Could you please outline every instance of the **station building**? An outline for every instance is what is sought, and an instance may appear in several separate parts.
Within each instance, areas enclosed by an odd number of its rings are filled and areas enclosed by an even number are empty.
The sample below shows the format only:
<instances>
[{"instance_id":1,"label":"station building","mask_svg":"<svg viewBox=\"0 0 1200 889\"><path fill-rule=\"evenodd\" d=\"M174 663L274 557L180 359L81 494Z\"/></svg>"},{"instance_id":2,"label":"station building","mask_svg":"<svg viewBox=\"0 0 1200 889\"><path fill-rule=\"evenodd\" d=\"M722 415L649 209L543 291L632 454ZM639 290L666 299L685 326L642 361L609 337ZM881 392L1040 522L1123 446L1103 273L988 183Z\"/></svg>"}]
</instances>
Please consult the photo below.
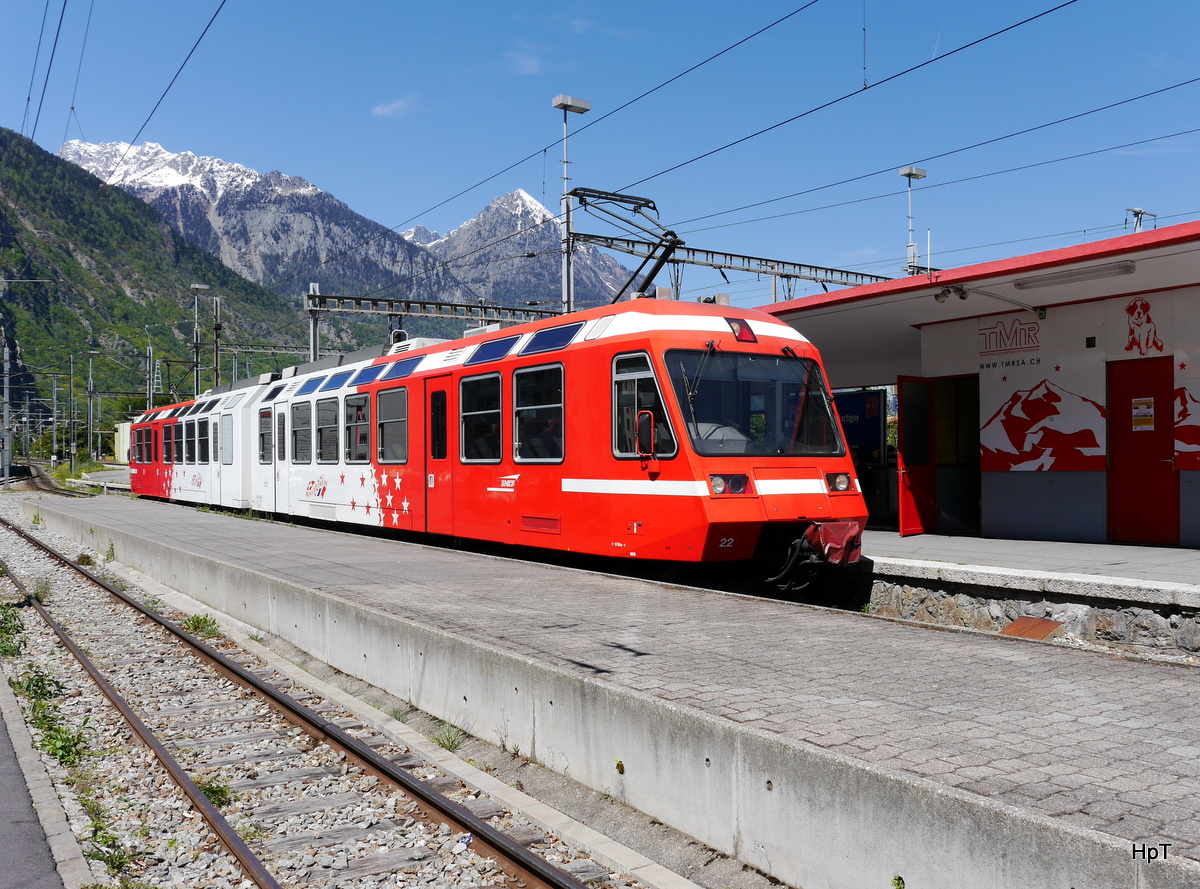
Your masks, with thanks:
<instances>
[{"instance_id":1,"label":"station building","mask_svg":"<svg viewBox=\"0 0 1200 889\"><path fill-rule=\"evenodd\" d=\"M867 447L857 457L873 518L906 534L931 533L1025 539L1200 546L1200 221L1020 257L888 281L776 304L765 309L798 329L820 348L833 388L864 388L867 398L838 400L849 438L856 423L880 424L879 387L896 386L898 447Z\"/></svg>"}]
</instances>

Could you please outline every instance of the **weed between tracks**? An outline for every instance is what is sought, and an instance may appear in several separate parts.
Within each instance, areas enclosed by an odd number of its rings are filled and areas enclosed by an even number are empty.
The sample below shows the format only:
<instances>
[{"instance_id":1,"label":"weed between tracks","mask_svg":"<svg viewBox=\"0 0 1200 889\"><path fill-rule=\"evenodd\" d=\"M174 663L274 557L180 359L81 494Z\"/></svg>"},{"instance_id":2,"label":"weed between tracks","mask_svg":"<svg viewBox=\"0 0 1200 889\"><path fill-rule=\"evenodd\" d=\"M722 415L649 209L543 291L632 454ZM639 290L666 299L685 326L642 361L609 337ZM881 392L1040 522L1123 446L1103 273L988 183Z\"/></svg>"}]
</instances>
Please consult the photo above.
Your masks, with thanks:
<instances>
[{"instance_id":1,"label":"weed between tracks","mask_svg":"<svg viewBox=\"0 0 1200 889\"><path fill-rule=\"evenodd\" d=\"M228 783L215 778L213 779L195 779L194 782L196 786L213 805L219 808L223 808L229 805L236 796Z\"/></svg>"}]
</instances>

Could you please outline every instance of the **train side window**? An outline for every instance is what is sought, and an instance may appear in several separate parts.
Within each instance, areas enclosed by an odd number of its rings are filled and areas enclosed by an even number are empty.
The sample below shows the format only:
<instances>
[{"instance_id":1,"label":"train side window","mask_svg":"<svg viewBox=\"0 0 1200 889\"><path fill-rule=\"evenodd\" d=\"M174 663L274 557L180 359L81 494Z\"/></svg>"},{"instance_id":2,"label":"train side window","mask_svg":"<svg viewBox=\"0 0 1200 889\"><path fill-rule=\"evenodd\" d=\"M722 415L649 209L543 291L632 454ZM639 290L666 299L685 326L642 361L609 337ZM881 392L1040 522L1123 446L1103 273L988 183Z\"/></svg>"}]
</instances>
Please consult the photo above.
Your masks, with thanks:
<instances>
[{"instance_id":1,"label":"train side window","mask_svg":"<svg viewBox=\"0 0 1200 889\"><path fill-rule=\"evenodd\" d=\"M209 419L203 418L197 421L198 462L202 464L209 464L210 458Z\"/></svg>"},{"instance_id":2,"label":"train side window","mask_svg":"<svg viewBox=\"0 0 1200 889\"><path fill-rule=\"evenodd\" d=\"M258 449L258 456L260 464L269 464L273 462L272 434L272 410L268 408L259 410Z\"/></svg>"},{"instance_id":3,"label":"train side window","mask_svg":"<svg viewBox=\"0 0 1200 889\"><path fill-rule=\"evenodd\" d=\"M446 459L448 452L448 424L447 393L443 391L433 391L430 396L429 402L430 408L430 458L439 460Z\"/></svg>"},{"instance_id":4,"label":"train side window","mask_svg":"<svg viewBox=\"0 0 1200 889\"><path fill-rule=\"evenodd\" d=\"M221 464L225 465L232 465L234 461L233 442L233 414L224 414L220 424L220 436L219 434Z\"/></svg>"},{"instance_id":5,"label":"train side window","mask_svg":"<svg viewBox=\"0 0 1200 889\"><path fill-rule=\"evenodd\" d=\"M189 464L195 464L196 460L195 431L195 420L188 420L184 425L185 462Z\"/></svg>"},{"instance_id":6,"label":"train side window","mask_svg":"<svg viewBox=\"0 0 1200 889\"><path fill-rule=\"evenodd\" d=\"M563 369L561 365L514 371L513 377L514 403L513 409L514 459L518 462L560 462L563 457Z\"/></svg>"},{"instance_id":7,"label":"train side window","mask_svg":"<svg viewBox=\"0 0 1200 889\"><path fill-rule=\"evenodd\" d=\"M174 456L174 424L164 424L163 429L163 462L168 464L173 462Z\"/></svg>"},{"instance_id":8,"label":"train side window","mask_svg":"<svg viewBox=\"0 0 1200 889\"><path fill-rule=\"evenodd\" d=\"M368 462L370 458L369 449L370 412L369 394L346 396L344 405L345 411L345 439L346 461L350 463Z\"/></svg>"},{"instance_id":9,"label":"train side window","mask_svg":"<svg viewBox=\"0 0 1200 889\"><path fill-rule=\"evenodd\" d=\"M281 410L276 413L276 423L277 433L276 438L277 458L277 462L282 463L286 461L286 443L287 439L286 428L286 412Z\"/></svg>"},{"instance_id":10,"label":"train side window","mask_svg":"<svg viewBox=\"0 0 1200 889\"><path fill-rule=\"evenodd\" d=\"M501 377L497 374L461 380L460 387L460 460L465 463L499 463L501 456L502 417L501 412Z\"/></svg>"},{"instance_id":11,"label":"train side window","mask_svg":"<svg viewBox=\"0 0 1200 889\"><path fill-rule=\"evenodd\" d=\"M334 398L318 400L316 404L316 422L315 426L317 447L317 463L335 463L339 461L338 440L338 399Z\"/></svg>"},{"instance_id":12,"label":"train side window","mask_svg":"<svg viewBox=\"0 0 1200 889\"><path fill-rule=\"evenodd\" d=\"M377 397L377 458L380 463L406 463L408 456L408 393L406 387L380 392Z\"/></svg>"},{"instance_id":13,"label":"train side window","mask_svg":"<svg viewBox=\"0 0 1200 889\"><path fill-rule=\"evenodd\" d=\"M306 402L292 405L291 411L292 423L292 463L307 464L312 462L312 407L311 403Z\"/></svg>"},{"instance_id":14,"label":"train side window","mask_svg":"<svg viewBox=\"0 0 1200 889\"><path fill-rule=\"evenodd\" d=\"M139 428L134 431L134 446L132 456L132 461L139 464L143 462L144 430Z\"/></svg>"},{"instance_id":15,"label":"train side window","mask_svg":"<svg viewBox=\"0 0 1200 889\"><path fill-rule=\"evenodd\" d=\"M159 440L158 431L152 428L150 431L150 447L149 462L157 462L159 449Z\"/></svg>"},{"instance_id":16,"label":"train side window","mask_svg":"<svg viewBox=\"0 0 1200 889\"><path fill-rule=\"evenodd\" d=\"M616 356L613 365L614 392L613 397L613 451L617 457L634 458L638 456L636 439L638 414L643 411L649 411L654 417L654 456L661 458L673 457L677 451L676 442L659 387L648 357L644 352Z\"/></svg>"}]
</instances>

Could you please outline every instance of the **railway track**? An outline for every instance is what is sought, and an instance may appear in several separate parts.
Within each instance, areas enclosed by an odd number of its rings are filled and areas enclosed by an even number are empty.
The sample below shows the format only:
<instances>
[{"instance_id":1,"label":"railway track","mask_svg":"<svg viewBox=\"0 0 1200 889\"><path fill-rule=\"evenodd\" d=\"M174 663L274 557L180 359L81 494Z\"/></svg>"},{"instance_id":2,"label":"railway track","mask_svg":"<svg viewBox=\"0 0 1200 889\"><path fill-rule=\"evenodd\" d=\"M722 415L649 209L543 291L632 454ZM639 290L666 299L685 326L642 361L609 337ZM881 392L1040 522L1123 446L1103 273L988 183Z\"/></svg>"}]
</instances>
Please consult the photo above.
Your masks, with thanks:
<instances>
[{"instance_id":1,"label":"railway track","mask_svg":"<svg viewBox=\"0 0 1200 889\"><path fill-rule=\"evenodd\" d=\"M40 464L31 462L29 465L30 469L29 484L37 492L73 498L91 496L84 492L64 489L56 485Z\"/></svg>"},{"instance_id":2,"label":"railway track","mask_svg":"<svg viewBox=\"0 0 1200 889\"><path fill-rule=\"evenodd\" d=\"M61 704L27 704L27 714L59 706L107 757L119 746L130 750L123 764L102 767L106 781L98 782L77 769L62 776L88 788L93 804L102 787L121 785L108 820L131 828L121 835L83 801L84 838L92 856L111 871L185 885L222 886L388 887L414 885L511 887L515 889L582 889L582 883L521 843L535 844L543 835L485 798L475 798L454 779L441 776L418 757L262 665L256 657L221 639L206 642L0 517L0 553L7 576L28 608L21 608L29 645L8 664L19 692L39 676L61 676L41 685L60 685ZM593 884L606 882L608 872L577 854L565 866ZM168 809L166 837L151 825L146 809ZM139 805L122 806L121 797L150 797ZM32 720L45 748L49 732ZM187 624L196 632L206 632L204 620ZM132 731L141 750L120 737Z\"/></svg>"}]
</instances>

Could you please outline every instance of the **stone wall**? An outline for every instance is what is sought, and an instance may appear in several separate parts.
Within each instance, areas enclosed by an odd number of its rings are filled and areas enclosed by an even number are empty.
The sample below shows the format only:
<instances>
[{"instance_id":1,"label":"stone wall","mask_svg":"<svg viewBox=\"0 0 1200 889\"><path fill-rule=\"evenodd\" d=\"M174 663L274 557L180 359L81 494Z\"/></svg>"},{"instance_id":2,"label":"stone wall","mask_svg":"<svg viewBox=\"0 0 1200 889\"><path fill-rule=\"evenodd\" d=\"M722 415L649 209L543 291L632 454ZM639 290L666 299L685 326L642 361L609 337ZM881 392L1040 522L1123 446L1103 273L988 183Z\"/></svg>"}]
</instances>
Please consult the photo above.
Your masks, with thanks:
<instances>
[{"instance_id":1,"label":"stone wall","mask_svg":"<svg viewBox=\"0 0 1200 889\"><path fill-rule=\"evenodd\" d=\"M1200 652L1200 618L1195 611L1168 604L1156 605L1100 599L1052 596L1037 592L995 588L941 581L922 581L876 574L873 580L869 604L870 613L887 617L998 632L1018 617L1048 618L1063 623L1065 632L1084 641L1130 647L1136 649L1188 653Z\"/></svg>"}]
</instances>

